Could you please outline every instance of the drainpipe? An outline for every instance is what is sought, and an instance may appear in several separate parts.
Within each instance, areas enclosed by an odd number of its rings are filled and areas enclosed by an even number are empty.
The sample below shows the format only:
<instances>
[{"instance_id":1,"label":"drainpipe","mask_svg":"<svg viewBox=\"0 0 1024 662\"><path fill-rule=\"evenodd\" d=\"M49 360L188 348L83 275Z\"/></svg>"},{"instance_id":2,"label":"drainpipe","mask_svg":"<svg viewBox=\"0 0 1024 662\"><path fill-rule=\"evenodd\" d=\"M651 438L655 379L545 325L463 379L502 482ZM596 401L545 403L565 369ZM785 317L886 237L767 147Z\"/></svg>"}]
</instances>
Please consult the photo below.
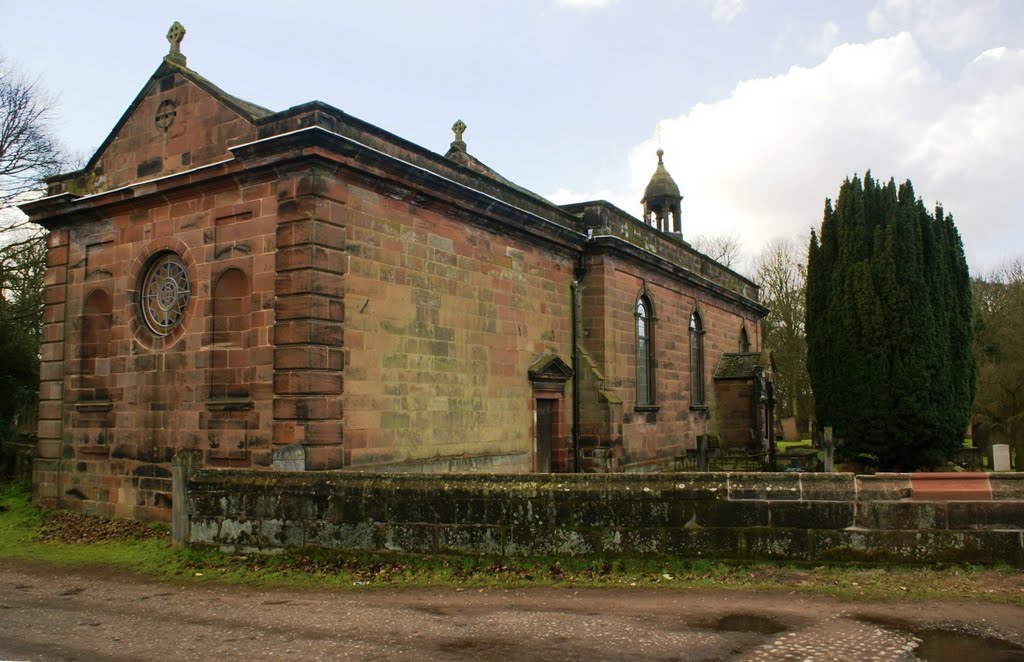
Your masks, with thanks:
<instances>
[{"instance_id":1,"label":"drainpipe","mask_svg":"<svg viewBox=\"0 0 1024 662\"><path fill-rule=\"evenodd\" d=\"M572 329L571 336L572 348L571 357L573 400L572 442L573 450L573 473L580 473L580 430L581 408L579 389L579 353L578 349L579 335L578 325L579 319L580 293L579 295L580 281L585 274L585 250L580 253L575 271L575 277L571 284L572 300L572 312L571 317ZM593 234L588 232L588 242Z\"/></svg>"},{"instance_id":2,"label":"drainpipe","mask_svg":"<svg viewBox=\"0 0 1024 662\"><path fill-rule=\"evenodd\" d=\"M769 441L770 469L772 472L778 471L777 462L777 453L775 433L774 414L775 401L773 381L767 379L766 387L765 424L767 429Z\"/></svg>"},{"instance_id":3,"label":"drainpipe","mask_svg":"<svg viewBox=\"0 0 1024 662\"><path fill-rule=\"evenodd\" d=\"M573 460L573 473L580 473L580 438L579 429L580 409L578 388L579 390L579 362L577 345L578 341L578 334L577 327L578 317L579 285L578 280L574 279L571 284L572 304L571 322L572 326L571 337L572 346L571 357L572 379L572 438Z\"/></svg>"}]
</instances>

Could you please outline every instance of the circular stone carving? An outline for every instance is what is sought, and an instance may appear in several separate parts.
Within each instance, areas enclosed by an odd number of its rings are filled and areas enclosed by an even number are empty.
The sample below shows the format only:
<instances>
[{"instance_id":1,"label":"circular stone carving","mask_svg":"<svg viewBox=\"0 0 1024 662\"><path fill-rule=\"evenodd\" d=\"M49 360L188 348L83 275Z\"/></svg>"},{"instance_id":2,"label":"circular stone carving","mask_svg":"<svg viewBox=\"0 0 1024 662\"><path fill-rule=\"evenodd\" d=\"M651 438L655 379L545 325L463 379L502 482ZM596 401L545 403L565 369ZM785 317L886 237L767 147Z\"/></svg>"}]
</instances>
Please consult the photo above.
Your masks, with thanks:
<instances>
[{"instance_id":1,"label":"circular stone carving","mask_svg":"<svg viewBox=\"0 0 1024 662\"><path fill-rule=\"evenodd\" d=\"M161 336L169 335L181 323L190 295L190 290L187 269L178 256L173 253L166 253L154 261L148 270L142 284L141 308L147 327L155 334Z\"/></svg>"},{"instance_id":2,"label":"circular stone carving","mask_svg":"<svg viewBox=\"0 0 1024 662\"><path fill-rule=\"evenodd\" d=\"M154 120L157 127L165 131L173 124L176 116L176 104L170 100L163 100L158 107Z\"/></svg>"}]
</instances>

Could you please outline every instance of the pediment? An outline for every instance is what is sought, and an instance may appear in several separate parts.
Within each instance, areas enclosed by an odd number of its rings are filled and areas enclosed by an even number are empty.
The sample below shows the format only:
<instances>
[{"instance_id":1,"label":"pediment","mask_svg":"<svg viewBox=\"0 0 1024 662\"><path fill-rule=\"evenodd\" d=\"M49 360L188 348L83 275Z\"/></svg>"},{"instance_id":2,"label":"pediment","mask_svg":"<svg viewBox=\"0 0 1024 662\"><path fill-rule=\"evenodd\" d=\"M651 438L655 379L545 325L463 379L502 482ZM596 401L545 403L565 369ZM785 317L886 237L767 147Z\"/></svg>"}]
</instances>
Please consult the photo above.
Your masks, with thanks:
<instances>
[{"instance_id":1,"label":"pediment","mask_svg":"<svg viewBox=\"0 0 1024 662\"><path fill-rule=\"evenodd\" d=\"M557 355L547 355L535 362L528 370L529 378L531 382L564 382L571 378L573 374L571 367L567 364Z\"/></svg>"},{"instance_id":2,"label":"pediment","mask_svg":"<svg viewBox=\"0 0 1024 662\"><path fill-rule=\"evenodd\" d=\"M197 73L166 58L146 83L82 171L55 178L65 180L65 192L81 195L95 194L158 177L162 177L231 158L229 147L256 139L255 121L273 112L228 94Z\"/></svg>"}]
</instances>

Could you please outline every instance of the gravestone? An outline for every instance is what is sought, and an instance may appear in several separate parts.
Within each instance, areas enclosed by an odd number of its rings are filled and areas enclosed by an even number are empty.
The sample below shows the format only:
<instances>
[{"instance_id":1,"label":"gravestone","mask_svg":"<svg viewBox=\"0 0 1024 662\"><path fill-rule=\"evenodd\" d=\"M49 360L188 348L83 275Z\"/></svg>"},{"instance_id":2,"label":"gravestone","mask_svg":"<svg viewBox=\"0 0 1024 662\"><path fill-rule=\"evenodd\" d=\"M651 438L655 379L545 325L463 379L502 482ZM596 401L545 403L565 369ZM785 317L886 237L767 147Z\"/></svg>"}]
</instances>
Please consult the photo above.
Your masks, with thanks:
<instances>
[{"instance_id":1,"label":"gravestone","mask_svg":"<svg viewBox=\"0 0 1024 662\"><path fill-rule=\"evenodd\" d=\"M289 444L276 449L273 453L272 469L276 471L305 471L306 459L306 455L305 448L300 444Z\"/></svg>"},{"instance_id":2,"label":"gravestone","mask_svg":"<svg viewBox=\"0 0 1024 662\"><path fill-rule=\"evenodd\" d=\"M1007 471L1011 470L1010 451L1008 444L992 444L992 466L993 470L998 472L1003 471Z\"/></svg>"},{"instance_id":3,"label":"gravestone","mask_svg":"<svg viewBox=\"0 0 1024 662\"><path fill-rule=\"evenodd\" d=\"M781 423L783 434L783 440L788 442L795 441L800 441L801 437L799 431L796 417L785 417L781 419Z\"/></svg>"},{"instance_id":4,"label":"gravestone","mask_svg":"<svg viewBox=\"0 0 1024 662\"><path fill-rule=\"evenodd\" d=\"M1009 439L1011 448L1015 457L1014 468L1018 471L1024 471L1024 413L1011 417L1007 421L1007 425L1009 429Z\"/></svg>"},{"instance_id":5,"label":"gravestone","mask_svg":"<svg viewBox=\"0 0 1024 662\"><path fill-rule=\"evenodd\" d=\"M835 442L833 435L833 428L827 425L824 429L823 439L821 445L824 452L824 472L833 472Z\"/></svg>"}]
</instances>

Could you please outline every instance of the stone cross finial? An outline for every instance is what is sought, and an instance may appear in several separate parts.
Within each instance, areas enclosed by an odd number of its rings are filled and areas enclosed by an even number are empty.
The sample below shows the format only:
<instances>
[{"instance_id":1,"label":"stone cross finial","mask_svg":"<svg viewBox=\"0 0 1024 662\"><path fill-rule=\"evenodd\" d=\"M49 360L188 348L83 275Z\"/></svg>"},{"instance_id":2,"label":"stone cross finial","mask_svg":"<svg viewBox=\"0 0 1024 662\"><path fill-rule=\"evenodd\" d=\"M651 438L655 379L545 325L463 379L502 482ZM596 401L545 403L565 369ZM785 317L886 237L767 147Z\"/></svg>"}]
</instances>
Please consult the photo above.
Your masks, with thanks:
<instances>
[{"instance_id":1,"label":"stone cross finial","mask_svg":"<svg viewBox=\"0 0 1024 662\"><path fill-rule=\"evenodd\" d=\"M451 128L455 135L455 139L451 144L451 148L462 151L466 151L466 144L463 140L463 134L467 128L467 125L459 118Z\"/></svg>"},{"instance_id":2,"label":"stone cross finial","mask_svg":"<svg viewBox=\"0 0 1024 662\"><path fill-rule=\"evenodd\" d=\"M184 65L185 61L185 57L181 52L180 45L186 34L186 30L183 25L175 21L169 29L167 33L166 37L170 45L169 52L166 58Z\"/></svg>"}]
</instances>

